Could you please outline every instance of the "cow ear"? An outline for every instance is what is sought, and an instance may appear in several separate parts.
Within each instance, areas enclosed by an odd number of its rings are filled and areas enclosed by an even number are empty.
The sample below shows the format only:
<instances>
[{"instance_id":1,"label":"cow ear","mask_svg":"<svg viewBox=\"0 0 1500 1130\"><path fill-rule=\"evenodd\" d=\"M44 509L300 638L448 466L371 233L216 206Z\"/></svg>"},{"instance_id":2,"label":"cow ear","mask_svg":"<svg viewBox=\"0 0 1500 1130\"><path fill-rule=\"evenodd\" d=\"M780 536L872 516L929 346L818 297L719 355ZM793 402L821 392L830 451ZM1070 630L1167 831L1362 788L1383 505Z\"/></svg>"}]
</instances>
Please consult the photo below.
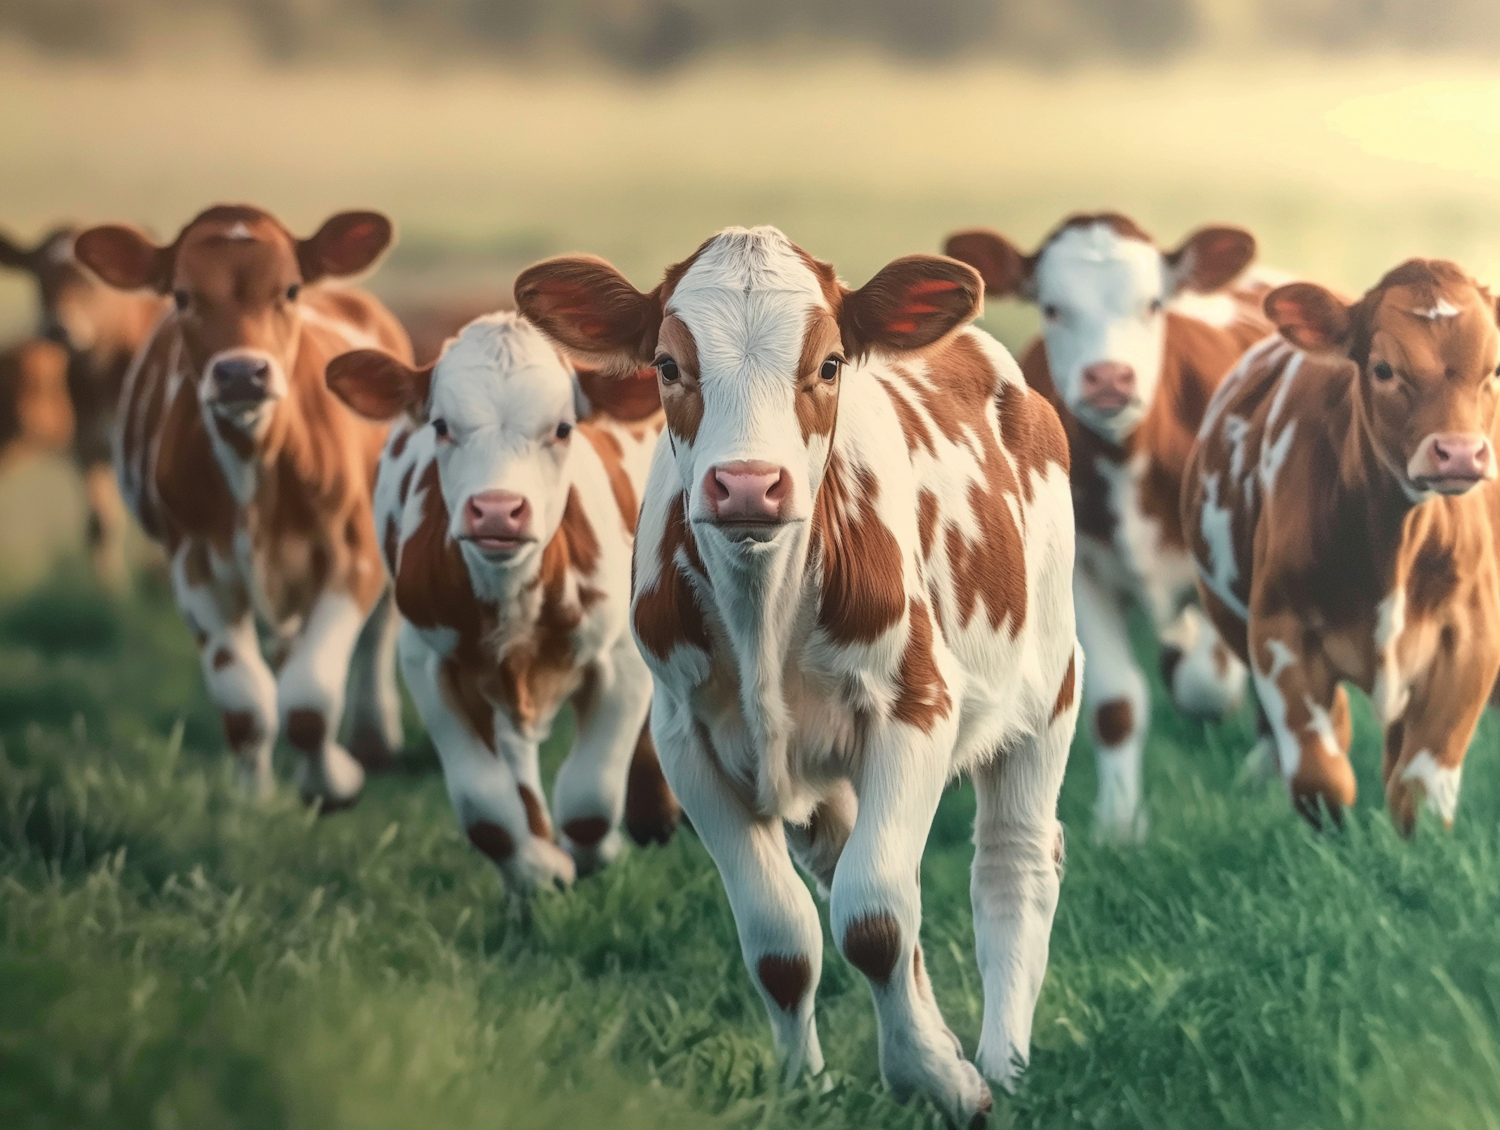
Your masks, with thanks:
<instances>
[{"instance_id":1,"label":"cow ear","mask_svg":"<svg viewBox=\"0 0 1500 1130\"><path fill-rule=\"evenodd\" d=\"M1315 284L1301 282L1284 285L1273 290L1264 299L1264 312L1284 338L1307 353L1346 353L1353 336L1352 308L1326 289Z\"/></svg>"},{"instance_id":2,"label":"cow ear","mask_svg":"<svg viewBox=\"0 0 1500 1130\"><path fill-rule=\"evenodd\" d=\"M1256 254L1256 241L1252 234L1240 228L1215 226L1202 228L1191 234L1177 249L1166 254L1170 275L1170 288L1173 293L1185 290L1201 293L1211 292L1225 286L1249 266Z\"/></svg>"},{"instance_id":3,"label":"cow ear","mask_svg":"<svg viewBox=\"0 0 1500 1130\"><path fill-rule=\"evenodd\" d=\"M514 292L517 309L581 364L613 372L629 371L651 360L662 315L660 296L639 292L609 262L589 255L550 259L527 268L516 279Z\"/></svg>"},{"instance_id":4,"label":"cow ear","mask_svg":"<svg viewBox=\"0 0 1500 1130\"><path fill-rule=\"evenodd\" d=\"M975 267L983 280L988 297L1025 297L1031 294L1035 259L1025 255L1000 233L986 229L972 229L954 233L945 241L944 254Z\"/></svg>"},{"instance_id":5,"label":"cow ear","mask_svg":"<svg viewBox=\"0 0 1500 1130\"><path fill-rule=\"evenodd\" d=\"M417 369L380 350L365 349L345 353L333 359L327 366L325 377L329 389L353 411L368 419L382 422L392 420L404 414L420 419L426 415L434 364Z\"/></svg>"},{"instance_id":6,"label":"cow ear","mask_svg":"<svg viewBox=\"0 0 1500 1130\"><path fill-rule=\"evenodd\" d=\"M982 310L983 282L973 267L954 259L930 255L910 255L891 262L862 287L843 296L840 324L845 348L856 357L872 352L894 354L925 348L975 318Z\"/></svg>"},{"instance_id":7,"label":"cow ear","mask_svg":"<svg viewBox=\"0 0 1500 1130\"><path fill-rule=\"evenodd\" d=\"M314 282L325 277L340 277L358 274L368 269L391 244L394 234L392 222L381 213L366 211L352 211L337 214L328 219L312 237L299 241L297 255L304 282Z\"/></svg>"},{"instance_id":8,"label":"cow ear","mask_svg":"<svg viewBox=\"0 0 1500 1130\"><path fill-rule=\"evenodd\" d=\"M0 266L21 270L30 270L33 252L18 245L6 233L0 233Z\"/></svg>"},{"instance_id":9,"label":"cow ear","mask_svg":"<svg viewBox=\"0 0 1500 1130\"><path fill-rule=\"evenodd\" d=\"M74 242L73 257L110 286L127 291L150 287L164 294L170 288L173 260L173 249L159 247L140 231L123 225L105 225L88 229L78 234Z\"/></svg>"}]
</instances>

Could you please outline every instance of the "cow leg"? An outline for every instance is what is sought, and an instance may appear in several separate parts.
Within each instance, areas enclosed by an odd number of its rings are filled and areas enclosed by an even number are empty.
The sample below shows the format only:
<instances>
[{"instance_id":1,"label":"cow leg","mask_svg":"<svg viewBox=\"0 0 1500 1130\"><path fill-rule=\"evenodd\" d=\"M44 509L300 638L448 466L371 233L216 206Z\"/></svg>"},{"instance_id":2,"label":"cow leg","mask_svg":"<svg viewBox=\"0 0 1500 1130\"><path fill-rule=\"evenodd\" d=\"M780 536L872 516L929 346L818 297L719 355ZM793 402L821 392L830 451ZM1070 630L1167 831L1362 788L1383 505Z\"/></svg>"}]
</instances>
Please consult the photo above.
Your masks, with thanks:
<instances>
[{"instance_id":1,"label":"cow leg","mask_svg":"<svg viewBox=\"0 0 1500 1130\"><path fill-rule=\"evenodd\" d=\"M84 468L84 483L88 512L88 544L95 575L106 588L118 592L124 591L128 584L128 572L125 554L126 511L112 466L106 463L98 463Z\"/></svg>"},{"instance_id":2,"label":"cow leg","mask_svg":"<svg viewBox=\"0 0 1500 1130\"><path fill-rule=\"evenodd\" d=\"M681 819L681 807L666 780L650 732L648 719L638 738L627 777L624 823L627 832L638 845L665 844L671 839Z\"/></svg>"},{"instance_id":3,"label":"cow leg","mask_svg":"<svg viewBox=\"0 0 1500 1130\"><path fill-rule=\"evenodd\" d=\"M444 690L443 661L410 625L401 625L398 654L404 680L441 761L448 793L456 816L469 841L500 869L508 886L522 893L541 886L565 885L572 882L576 871L571 857L545 836L533 835L533 823L547 818L536 796L528 803L510 763L487 745L454 706L452 696Z\"/></svg>"},{"instance_id":4,"label":"cow leg","mask_svg":"<svg viewBox=\"0 0 1500 1130\"><path fill-rule=\"evenodd\" d=\"M1451 646L1440 648L1421 685L1414 687L1404 714L1387 727L1382 770L1388 808L1394 824L1403 836L1414 831L1419 804L1431 809L1450 830L1456 813L1464 758L1500 667L1500 649L1492 639L1451 640Z\"/></svg>"},{"instance_id":5,"label":"cow leg","mask_svg":"<svg viewBox=\"0 0 1500 1130\"><path fill-rule=\"evenodd\" d=\"M631 638L622 639L590 672L584 687L573 699L578 726L573 748L559 769L554 785L553 810L566 847L572 855L581 875L598 871L616 857L624 844L617 827L624 812L627 780L633 755L650 708L653 687L650 673Z\"/></svg>"},{"instance_id":6,"label":"cow leg","mask_svg":"<svg viewBox=\"0 0 1500 1130\"><path fill-rule=\"evenodd\" d=\"M1321 827L1324 812L1339 823L1344 808L1355 802L1356 781L1347 757L1351 727L1347 696L1330 664L1292 613L1259 616L1252 605L1249 634L1251 669L1256 691L1270 727L1281 771L1297 810L1315 827Z\"/></svg>"},{"instance_id":7,"label":"cow leg","mask_svg":"<svg viewBox=\"0 0 1500 1130\"><path fill-rule=\"evenodd\" d=\"M1084 651L1083 701L1095 748L1098 784L1095 806L1095 836L1103 840L1129 844L1144 839L1148 819L1141 807L1142 754L1149 723L1149 698L1146 680L1132 650L1122 599L1081 568L1073 574L1078 636Z\"/></svg>"},{"instance_id":8,"label":"cow leg","mask_svg":"<svg viewBox=\"0 0 1500 1130\"><path fill-rule=\"evenodd\" d=\"M1222 720L1238 709L1243 699L1247 673L1244 666L1219 637L1218 633L1196 605L1189 605L1183 609L1176 620L1160 633L1162 673L1177 709L1187 716L1212 721Z\"/></svg>"},{"instance_id":9,"label":"cow leg","mask_svg":"<svg viewBox=\"0 0 1500 1130\"><path fill-rule=\"evenodd\" d=\"M278 701L285 738L301 755L297 773L298 787L305 801L321 800L325 812L354 804L364 786L364 768L336 741L342 716L350 658L366 613L349 593L329 591L317 597L304 625L290 646L277 678Z\"/></svg>"},{"instance_id":10,"label":"cow leg","mask_svg":"<svg viewBox=\"0 0 1500 1130\"><path fill-rule=\"evenodd\" d=\"M1034 1012L1047 967L1051 928L1058 900L1063 858L1063 830L1056 818L1056 806L1079 708L1076 702L1054 717L1043 735L1004 752L973 773L977 802L971 888L977 958L984 986L984 1019L976 1062L985 1076L1009 1090L1027 1062Z\"/></svg>"},{"instance_id":11,"label":"cow leg","mask_svg":"<svg viewBox=\"0 0 1500 1130\"><path fill-rule=\"evenodd\" d=\"M277 731L275 680L260 651L255 627L243 588L212 576L209 547L203 542L188 541L179 545L171 556L171 578L176 602L197 642L202 670L209 695L220 714L227 746L236 757L241 784L249 795L262 799L273 793L272 753Z\"/></svg>"},{"instance_id":12,"label":"cow leg","mask_svg":"<svg viewBox=\"0 0 1500 1130\"><path fill-rule=\"evenodd\" d=\"M744 962L766 1006L784 1081L790 1086L804 1071L820 1074L824 1064L814 1016L814 998L821 971L822 935L816 905L792 864L781 822L751 812L726 782L700 728L695 726L686 705L675 705L658 687L651 711L652 732L668 780L720 874L735 919Z\"/></svg>"},{"instance_id":13,"label":"cow leg","mask_svg":"<svg viewBox=\"0 0 1500 1130\"><path fill-rule=\"evenodd\" d=\"M921 920L920 865L930 827L948 775L956 718L939 719L930 733L899 722L872 727L855 787L859 811L834 875L830 900L830 927L845 956L868 979L877 1012L882 1079L899 1103L917 1091L928 1095L958 1128L982 1123L992 1106L991 1094L979 1073L967 1060L938 1008L923 962L919 938Z\"/></svg>"},{"instance_id":14,"label":"cow leg","mask_svg":"<svg viewBox=\"0 0 1500 1130\"><path fill-rule=\"evenodd\" d=\"M788 824L786 828L787 841L794 859L803 870L815 879L821 897L829 898L836 869L857 817L858 802L850 782L844 780L838 782L814 810L808 824L800 826Z\"/></svg>"},{"instance_id":15,"label":"cow leg","mask_svg":"<svg viewBox=\"0 0 1500 1130\"><path fill-rule=\"evenodd\" d=\"M403 739L400 695L396 680L396 647L401 622L389 587L374 606L360 634L351 664L349 694L352 717L349 751L367 770L386 767L402 751Z\"/></svg>"}]
</instances>

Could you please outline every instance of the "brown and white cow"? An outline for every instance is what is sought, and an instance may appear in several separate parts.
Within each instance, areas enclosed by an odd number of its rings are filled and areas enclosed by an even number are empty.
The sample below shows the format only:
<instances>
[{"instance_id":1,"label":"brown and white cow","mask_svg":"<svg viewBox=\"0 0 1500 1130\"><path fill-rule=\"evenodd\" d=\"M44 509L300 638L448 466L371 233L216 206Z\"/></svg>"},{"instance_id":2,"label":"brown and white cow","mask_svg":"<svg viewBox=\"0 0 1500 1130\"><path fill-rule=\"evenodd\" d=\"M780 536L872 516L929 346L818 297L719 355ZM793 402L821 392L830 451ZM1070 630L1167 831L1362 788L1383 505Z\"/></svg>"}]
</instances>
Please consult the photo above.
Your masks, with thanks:
<instances>
[{"instance_id":1,"label":"brown and white cow","mask_svg":"<svg viewBox=\"0 0 1500 1130\"><path fill-rule=\"evenodd\" d=\"M1496 481L1495 430L1500 339L1494 298L1451 262L1412 259L1392 271L1353 305L1310 283L1294 283L1269 293L1264 307L1282 333L1250 351L1211 403L1185 483L1182 505L1207 609L1224 637L1249 664L1288 787L1299 810L1315 823L1353 803L1356 783L1349 761L1350 719L1344 680L1368 692L1385 732L1383 774L1391 817L1403 832L1411 831L1421 800L1450 825L1457 806L1462 760L1500 668L1500 486Z\"/></svg>"},{"instance_id":2,"label":"brown and white cow","mask_svg":"<svg viewBox=\"0 0 1500 1130\"><path fill-rule=\"evenodd\" d=\"M376 346L410 358L406 335L378 302L362 291L314 284L366 270L391 242L391 224L378 213L352 212L332 216L311 238L297 239L276 219L256 207L218 205L192 219L173 243L162 248L131 227L107 226L85 230L74 241L77 258L110 285L173 295L174 305L136 357L123 391L116 446L118 473L127 503L146 532L165 546L177 602L200 647L202 670L248 784L261 794L271 788L271 751L279 730L303 756L297 769L301 793L333 807L353 801L363 785L363 768L337 740L350 658L362 626L387 587L372 516L373 475L388 428L355 417L325 386L326 362L353 347ZM400 747L399 700L394 680L394 632L372 623L373 655L353 687L354 747L380 756ZM257 620L273 638L275 674L261 654Z\"/></svg>"},{"instance_id":3,"label":"brown and white cow","mask_svg":"<svg viewBox=\"0 0 1500 1130\"><path fill-rule=\"evenodd\" d=\"M1122 215L1106 213L1070 217L1051 233L1033 255L1024 255L1001 235L984 229L957 233L947 240L946 252L979 268L989 295L1025 298L1041 307L1044 328L1020 361L1028 383L1051 400L1068 432L1078 548L1074 583L1079 635L1089 662L1082 695L1095 746L1098 772L1096 833L1106 838L1135 841L1145 834L1146 818L1141 803L1141 760L1150 718L1149 689L1130 642L1127 616L1132 603L1147 612L1160 642L1163 674L1178 708L1194 717L1217 718L1237 708L1246 674L1195 606L1194 573L1178 513L1182 474L1205 408L1219 382L1247 347L1270 331L1258 307L1266 287L1249 280L1227 290L1255 255L1254 238L1237 228L1199 229L1174 251L1162 252L1139 226Z\"/></svg>"},{"instance_id":4,"label":"brown and white cow","mask_svg":"<svg viewBox=\"0 0 1500 1130\"><path fill-rule=\"evenodd\" d=\"M63 445L68 446L84 481L89 514L88 543L97 576L111 587L121 587L127 578L124 545L126 516L111 462L111 437L121 390L129 363L167 307L163 296L154 292L127 293L104 284L80 266L73 255L74 227L59 227L27 248L0 234L0 265L27 273L36 283L40 314L37 335L58 343L68 351L67 379L62 391L74 424Z\"/></svg>"},{"instance_id":5,"label":"brown and white cow","mask_svg":"<svg viewBox=\"0 0 1500 1130\"><path fill-rule=\"evenodd\" d=\"M764 999L787 1078L824 1066L813 1015L823 945L816 906L792 864L793 854L829 895L833 938L870 984L879 1017L881 1073L898 1097L925 1091L962 1127L984 1120L991 1094L942 1019L921 957L919 865L942 789L959 773L973 777L978 797L972 889L977 947L987 1000L977 1062L987 1076L1007 1085L1026 1058L1058 893L1062 842L1055 807L1076 715L1078 664L1071 598L1072 532L1065 437L1053 409L1027 388L1013 359L987 334L965 326L981 309L981 282L969 266L932 255L899 258L856 291L772 228L723 230L643 295L601 259L566 258L533 265L516 280L517 306L577 357L626 369L654 361L669 427L650 470L635 549L634 630L657 682L650 723L667 777L720 871L737 921L744 960Z\"/></svg>"},{"instance_id":6,"label":"brown and white cow","mask_svg":"<svg viewBox=\"0 0 1500 1130\"><path fill-rule=\"evenodd\" d=\"M338 357L328 368L328 385L355 410L372 419L411 418L395 429L382 459L376 490L376 516L403 623L399 648L402 673L439 754L455 811L471 842L521 888L571 880L608 862L619 852L622 814L637 840L668 839L677 821L677 805L664 785L644 726L651 699L651 676L629 631L630 555L642 487L661 426L660 405L645 419L625 423L601 414L580 422L572 371L538 329L512 313L477 318L448 344L437 363L418 369L377 350ZM575 710L576 743L556 778L551 821L545 808L537 754L566 702Z\"/></svg>"}]
</instances>

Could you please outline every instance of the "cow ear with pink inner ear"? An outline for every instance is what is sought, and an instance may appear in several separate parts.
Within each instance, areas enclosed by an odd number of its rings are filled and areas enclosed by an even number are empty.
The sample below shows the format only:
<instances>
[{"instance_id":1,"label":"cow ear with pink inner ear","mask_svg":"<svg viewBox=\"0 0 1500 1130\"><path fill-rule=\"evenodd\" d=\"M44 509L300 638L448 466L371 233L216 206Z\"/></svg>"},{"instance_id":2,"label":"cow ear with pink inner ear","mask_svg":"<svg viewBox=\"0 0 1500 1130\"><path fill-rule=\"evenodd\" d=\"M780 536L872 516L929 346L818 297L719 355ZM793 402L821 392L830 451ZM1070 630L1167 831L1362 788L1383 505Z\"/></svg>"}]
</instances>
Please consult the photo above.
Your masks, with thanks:
<instances>
[{"instance_id":1,"label":"cow ear with pink inner ear","mask_svg":"<svg viewBox=\"0 0 1500 1130\"><path fill-rule=\"evenodd\" d=\"M1325 288L1312 283L1299 282L1278 287L1267 295L1264 302L1264 312L1284 338L1305 352L1345 354L1350 343L1353 331L1351 308Z\"/></svg>"},{"instance_id":2,"label":"cow ear with pink inner ear","mask_svg":"<svg viewBox=\"0 0 1500 1130\"><path fill-rule=\"evenodd\" d=\"M366 211L351 211L337 214L327 220L314 235L298 242L297 256L304 282L313 282L326 277L342 277L358 274L368 269L390 245L394 236L394 229L390 220L381 213Z\"/></svg>"},{"instance_id":3,"label":"cow ear with pink inner ear","mask_svg":"<svg viewBox=\"0 0 1500 1130\"><path fill-rule=\"evenodd\" d=\"M417 369L382 351L368 349L349 352L334 358L327 366L326 381L331 391L352 410L365 418L382 422L392 420L404 414L420 419L425 416L430 393L433 364Z\"/></svg>"},{"instance_id":4,"label":"cow ear with pink inner ear","mask_svg":"<svg viewBox=\"0 0 1500 1130\"><path fill-rule=\"evenodd\" d=\"M584 365L617 374L629 373L650 362L662 316L660 295L639 292L608 261L592 256L574 256L547 260L530 266L515 279L514 294L518 310L558 345Z\"/></svg>"},{"instance_id":5,"label":"cow ear with pink inner ear","mask_svg":"<svg viewBox=\"0 0 1500 1130\"><path fill-rule=\"evenodd\" d=\"M1201 293L1212 292L1225 286L1246 269L1254 259L1257 250L1255 238L1251 233L1240 228L1215 226L1202 228L1191 234L1180 247L1165 256L1171 269L1173 292L1185 290Z\"/></svg>"},{"instance_id":6,"label":"cow ear with pink inner ear","mask_svg":"<svg viewBox=\"0 0 1500 1130\"><path fill-rule=\"evenodd\" d=\"M80 232L74 242L74 258L109 286L125 290L151 288L163 293L170 289L173 264L173 249L159 247L145 235L133 228L122 225L103 225Z\"/></svg>"},{"instance_id":7,"label":"cow ear with pink inner ear","mask_svg":"<svg viewBox=\"0 0 1500 1130\"><path fill-rule=\"evenodd\" d=\"M987 229L972 229L954 233L945 241L944 254L974 267L984 281L986 295L990 297L1022 297L1030 293L1035 263L1034 258L1025 255L1000 233Z\"/></svg>"},{"instance_id":8,"label":"cow ear with pink inner ear","mask_svg":"<svg viewBox=\"0 0 1500 1130\"><path fill-rule=\"evenodd\" d=\"M873 352L897 354L927 347L977 317L982 310L983 282L973 267L950 258L928 255L910 255L891 262L861 288L844 294L839 322L845 346L853 357Z\"/></svg>"}]
</instances>

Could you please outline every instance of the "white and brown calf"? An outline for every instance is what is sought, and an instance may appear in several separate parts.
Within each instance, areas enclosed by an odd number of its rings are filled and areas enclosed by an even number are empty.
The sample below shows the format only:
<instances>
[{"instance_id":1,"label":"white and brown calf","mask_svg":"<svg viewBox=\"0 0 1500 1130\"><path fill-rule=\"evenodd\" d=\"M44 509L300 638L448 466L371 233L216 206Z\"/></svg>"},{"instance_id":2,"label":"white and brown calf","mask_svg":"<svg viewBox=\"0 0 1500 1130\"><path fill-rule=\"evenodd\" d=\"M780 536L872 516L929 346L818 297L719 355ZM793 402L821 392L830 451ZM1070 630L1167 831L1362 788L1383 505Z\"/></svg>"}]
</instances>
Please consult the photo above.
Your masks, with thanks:
<instances>
[{"instance_id":1,"label":"white and brown calf","mask_svg":"<svg viewBox=\"0 0 1500 1130\"><path fill-rule=\"evenodd\" d=\"M857 291L771 228L724 230L643 295L601 259L558 259L529 268L516 281L517 306L577 357L627 370L654 361L668 423L646 489L635 555L634 630L656 679L651 725L668 779L725 881L748 970L763 995L787 1078L824 1066L813 1014L823 949L817 908L792 863L794 856L828 894L833 938L868 980L879 1017L881 1074L898 1097L927 1092L959 1127L984 1121L991 1094L942 1019L921 957L919 865L943 786L968 773L979 795L971 889L986 1008L977 1060L985 1076L1008 1085L1026 1058L1058 894L1062 841L1055 809L1075 720L1078 664L1071 600L1072 532L1065 438L1053 409L1026 387L1014 360L988 335L965 326L980 310L980 280L968 266L932 255L898 259Z\"/></svg>"},{"instance_id":2,"label":"white and brown calf","mask_svg":"<svg viewBox=\"0 0 1500 1130\"><path fill-rule=\"evenodd\" d=\"M210 695L221 714L227 742L255 793L271 790L271 753L279 730L302 756L296 772L302 796L331 808L354 802L363 786L364 769L338 741L352 652L368 618L368 653L352 679L353 749L374 760L400 747L399 697L394 678L394 629L371 511L372 476L387 429L357 418L328 391L322 375L329 359L356 346L373 345L409 356L405 334L368 293L314 284L365 270L389 244L393 230L384 216L363 212L336 214L313 237L297 240L274 216L247 206L218 206L201 213L165 248L129 227L107 226L86 230L74 241L77 258L111 286L172 295L173 305L138 353L125 383L115 438L116 467L126 501L147 534L164 544L177 603L197 641ZM262 654L256 622L271 636L273 667Z\"/></svg>"},{"instance_id":3,"label":"white and brown calf","mask_svg":"<svg viewBox=\"0 0 1500 1130\"><path fill-rule=\"evenodd\" d=\"M1346 681L1366 690L1385 732L1383 774L1389 811L1398 829L1409 833L1422 800L1448 825L1455 816L1463 758L1500 669L1500 485L1496 481L1495 430L1500 339L1494 298L1452 262L1413 259L1391 271L1359 301L1350 305L1321 287L1301 282L1274 290L1264 305L1282 333L1250 351L1212 402L1187 476L1182 503L1207 608L1222 634L1249 665L1289 790L1298 810L1316 825L1327 812L1335 819L1355 800Z\"/></svg>"},{"instance_id":4,"label":"white and brown calf","mask_svg":"<svg viewBox=\"0 0 1500 1130\"><path fill-rule=\"evenodd\" d=\"M651 676L629 631L630 556L641 490L661 425L660 412L630 423L599 415L580 423L572 372L549 341L523 318L503 312L475 320L452 341L435 364L418 370L380 351L361 351L339 358L328 368L328 383L350 406L371 419L413 418L395 430L382 458L376 491L376 515L402 621L399 650L403 676L441 758L451 801L469 840L523 890L597 870L619 852L622 815L637 840L666 840L678 816L643 730L651 699ZM557 774L549 821L538 764L539 751L563 705L571 703L576 720L576 743Z\"/></svg>"},{"instance_id":5,"label":"white and brown calf","mask_svg":"<svg viewBox=\"0 0 1500 1130\"><path fill-rule=\"evenodd\" d=\"M1128 614L1132 604L1148 613L1160 645L1163 675L1178 709L1193 717L1218 718L1236 709L1242 698L1246 672L1197 607L1192 563L1178 513L1182 475L1208 399L1245 348L1271 330L1258 308L1265 286L1239 278L1255 253L1254 239L1238 228L1199 229L1174 251L1163 252L1134 222L1116 213L1072 216L1053 231L1035 254L1026 257L998 233L976 229L949 237L946 251L980 269L989 295L1021 297L1039 305L1044 331L1021 358L1027 383L1048 397L1061 417L1070 440L1072 489L1078 538L1074 583L1079 635L1089 662L1082 693L1097 758L1096 833L1127 842L1145 835L1146 817L1141 802L1141 762L1150 722L1150 691L1129 639Z\"/></svg>"}]
</instances>

